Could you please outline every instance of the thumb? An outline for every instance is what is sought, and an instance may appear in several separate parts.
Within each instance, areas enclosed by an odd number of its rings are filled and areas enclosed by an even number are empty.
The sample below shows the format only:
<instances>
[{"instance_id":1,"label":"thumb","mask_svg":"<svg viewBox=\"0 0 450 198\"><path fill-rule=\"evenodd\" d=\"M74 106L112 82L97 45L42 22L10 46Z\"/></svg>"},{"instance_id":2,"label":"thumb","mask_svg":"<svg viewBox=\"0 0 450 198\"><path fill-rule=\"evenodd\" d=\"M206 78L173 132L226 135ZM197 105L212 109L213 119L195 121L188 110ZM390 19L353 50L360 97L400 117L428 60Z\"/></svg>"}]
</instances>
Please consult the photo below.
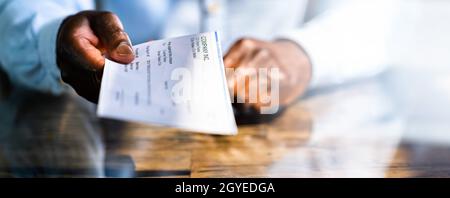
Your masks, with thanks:
<instances>
[{"instance_id":1,"label":"thumb","mask_svg":"<svg viewBox=\"0 0 450 198\"><path fill-rule=\"evenodd\" d=\"M130 40L127 34L123 29L123 26L119 18L114 14L110 12L99 12L91 17L91 28L100 40L102 44L106 51L106 56L111 59L115 61L120 63L127 64L134 60L134 53L131 44Z\"/></svg>"}]
</instances>

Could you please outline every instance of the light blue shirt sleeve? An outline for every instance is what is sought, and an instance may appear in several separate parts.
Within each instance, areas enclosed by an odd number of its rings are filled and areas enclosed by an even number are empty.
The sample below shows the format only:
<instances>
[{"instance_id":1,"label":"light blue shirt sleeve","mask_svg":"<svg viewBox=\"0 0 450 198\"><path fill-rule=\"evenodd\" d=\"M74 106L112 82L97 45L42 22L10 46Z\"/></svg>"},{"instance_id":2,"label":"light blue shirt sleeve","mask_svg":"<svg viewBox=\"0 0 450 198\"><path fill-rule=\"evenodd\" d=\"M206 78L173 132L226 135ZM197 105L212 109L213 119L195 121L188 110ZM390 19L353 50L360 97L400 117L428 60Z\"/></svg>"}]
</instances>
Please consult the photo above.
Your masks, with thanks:
<instances>
[{"instance_id":1,"label":"light blue shirt sleeve","mask_svg":"<svg viewBox=\"0 0 450 198\"><path fill-rule=\"evenodd\" d=\"M59 94L63 89L62 83L60 79L60 73L56 63L56 39L59 27L63 20L68 16L84 9L89 9L94 7L94 2L90 1L50 0L40 1L18 0L0 0L0 66L2 70L6 72L12 84L48 93Z\"/></svg>"}]
</instances>

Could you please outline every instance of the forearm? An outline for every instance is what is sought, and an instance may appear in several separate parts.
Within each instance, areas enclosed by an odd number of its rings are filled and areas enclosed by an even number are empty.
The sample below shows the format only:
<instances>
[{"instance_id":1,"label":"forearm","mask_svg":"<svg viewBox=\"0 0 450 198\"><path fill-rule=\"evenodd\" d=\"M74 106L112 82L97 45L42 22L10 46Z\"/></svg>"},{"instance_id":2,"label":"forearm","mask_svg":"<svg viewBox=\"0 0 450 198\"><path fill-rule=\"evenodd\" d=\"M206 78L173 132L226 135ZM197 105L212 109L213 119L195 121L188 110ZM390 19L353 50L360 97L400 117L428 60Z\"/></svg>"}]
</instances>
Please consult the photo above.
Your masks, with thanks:
<instances>
[{"instance_id":1,"label":"forearm","mask_svg":"<svg viewBox=\"0 0 450 198\"><path fill-rule=\"evenodd\" d=\"M16 0L14 1L0 1L0 6L2 9L0 12L0 30L0 42L3 46L0 50L0 61L2 70L4 70L13 85L55 94L62 92L59 70L56 64L56 56L55 52L56 40L58 29L63 19L69 15L77 11L78 8L69 6L57 1L28 1Z\"/></svg>"},{"instance_id":2,"label":"forearm","mask_svg":"<svg viewBox=\"0 0 450 198\"><path fill-rule=\"evenodd\" d=\"M313 67L313 76L311 84L311 88L336 84L374 75L385 69L389 62L387 55L388 47L388 39L391 27L390 21L392 21L391 14L392 2L385 0L370 2L350 1L340 6L330 10L307 24L301 29L290 32L283 36L292 40L301 45L310 57Z\"/></svg>"}]
</instances>

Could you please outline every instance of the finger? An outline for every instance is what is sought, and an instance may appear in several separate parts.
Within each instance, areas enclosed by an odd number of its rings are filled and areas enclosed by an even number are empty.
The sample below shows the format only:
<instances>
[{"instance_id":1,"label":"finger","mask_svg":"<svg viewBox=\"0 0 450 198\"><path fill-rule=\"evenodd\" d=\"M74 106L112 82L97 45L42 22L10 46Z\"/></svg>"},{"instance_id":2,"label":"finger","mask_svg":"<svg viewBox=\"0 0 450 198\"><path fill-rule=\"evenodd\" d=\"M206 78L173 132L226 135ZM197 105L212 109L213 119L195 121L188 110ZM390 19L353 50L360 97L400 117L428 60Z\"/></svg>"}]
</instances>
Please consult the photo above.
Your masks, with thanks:
<instances>
[{"instance_id":1,"label":"finger","mask_svg":"<svg viewBox=\"0 0 450 198\"><path fill-rule=\"evenodd\" d=\"M263 65L271 65L277 62L272 59L261 58L260 61L262 62L255 61L255 65L262 65L259 67L251 67L255 72L249 74L253 75L252 82L249 81L244 84L238 82L238 87L237 85L236 92L237 98L244 98L246 103L243 105L248 107L252 107L258 110L263 106L267 104L267 97L271 98L272 91L271 82L274 80L278 80L273 78L270 71L263 72L258 69L261 68L265 68L270 69ZM249 100L249 98L253 98L253 100ZM243 80L243 77L239 78Z\"/></svg>"},{"instance_id":2,"label":"finger","mask_svg":"<svg viewBox=\"0 0 450 198\"><path fill-rule=\"evenodd\" d=\"M268 50L264 49L255 49L257 50L253 50L245 55L245 56L241 58L240 62L236 69L238 71L236 72L235 73L235 78L240 78L243 76L247 76L252 75L257 72L258 67L263 67L270 59L270 54Z\"/></svg>"},{"instance_id":3,"label":"finger","mask_svg":"<svg viewBox=\"0 0 450 198\"><path fill-rule=\"evenodd\" d=\"M134 53L131 44L130 40L127 34L123 29L123 26L120 20L115 14L108 12L98 12L98 13L90 17L91 21L91 27L96 35L98 36L101 42L106 49L107 57L113 60L124 64L128 64L134 60Z\"/></svg>"},{"instance_id":4,"label":"finger","mask_svg":"<svg viewBox=\"0 0 450 198\"><path fill-rule=\"evenodd\" d=\"M255 68L268 67L271 59L273 59L269 50L265 49L258 49L254 54L251 59L248 60L245 64L250 67Z\"/></svg>"},{"instance_id":5,"label":"finger","mask_svg":"<svg viewBox=\"0 0 450 198\"><path fill-rule=\"evenodd\" d=\"M96 71L102 69L104 65L104 57L102 52L99 48L99 40L90 27L87 19L84 19L81 23L71 35L70 42L72 42L70 55L71 54L75 56L75 61L79 62L83 66L87 69Z\"/></svg>"},{"instance_id":6,"label":"finger","mask_svg":"<svg viewBox=\"0 0 450 198\"><path fill-rule=\"evenodd\" d=\"M277 61L274 58L269 50L265 49L254 50L256 52L248 59L243 61L242 66L238 67L245 72L238 72L238 75L244 75L237 77L238 81L246 80L250 79L254 81L242 82L237 82L235 88L237 97L245 99L246 103L244 106L251 106L256 109L260 109L263 104L266 103L262 99L261 91L264 91L264 99L270 95L271 91L271 81L279 79L272 79L271 73L269 71L271 67L275 67L277 65ZM259 70L262 68L266 68L265 72Z\"/></svg>"},{"instance_id":7,"label":"finger","mask_svg":"<svg viewBox=\"0 0 450 198\"><path fill-rule=\"evenodd\" d=\"M287 78L285 69L283 67L279 67L282 65L276 59L273 55L270 50L264 49L259 49L255 54L250 61L243 63L244 64L249 67L257 69L262 68L267 68L268 70L273 69L277 69L282 70L278 73L277 77L277 80L282 81L283 81Z\"/></svg>"},{"instance_id":8,"label":"finger","mask_svg":"<svg viewBox=\"0 0 450 198\"><path fill-rule=\"evenodd\" d=\"M244 64L250 68L254 68L258 73L258 81L260 85L262 83L260 82L270 83L267 81L261 81L259 78L274 79L272 80L283 81L286 77L285 72L280 68L280 64L279 63L274 57L269 50L265 49L260 49L256 54L251 60ZM281 70L275 78L270 75L271 74L270 70L272 69L276 69ZM263 76L260 70L258 69L263 68L267 69L265 73L268 76Z\"/></svg>"},{"instance_id":9,"label":"finger","mask_svg":"<svg viewBox=\"0 0 450 198\"><path fill-rule=\"evenodd\" d=\"M231 73L233 74L227 75L227 80L228 86L234 93L232 94L238 95L237 91L241 90L239 89L241 88L237 86L242 86L244 82L241 82L246 80L246 78L254 74L251 73L254 73L256 68L254 65L258 62L263 62L268 58L266 54L259 52L262 50L254 50L251 52L247 52L244 57L239 58L241 59L237 66L232 67L233 71L235 72Z\"/></svg>"},{"instance_id":10,"label":"finger","mask_svg":"<svg viewBox=\"0 0 450 198\"><path fill-rule=\"evenodd\" d=\"M96 71L100 70L104 67L105 61L104 57L101 51L95 47L92 43L92 42L85 38L78 38L76 42L75 47L78 48L77 52L81 55L82 59L82 60L86 61L86 65L88 65L88 69L91 70Z\"/></svg>"},{"instance_id":11,"label":"finger","mask_svg":"<svg viewBox=\"0 0 450 198\"><path fill-rule=\"evenodd\" d=\"M241 83L246 80L244 79L242 79L243 74L240 73L247 73L244 67L241 67L237 68L227 68L226 79L227 79L227 83L230 93L234 97L232 98L233 102L235 100L237 95L238 95L238 91L240 86L242 86L238 84Z\"/></svg>"},{"instance_id":12,"label":"finger","mask_svg":"<svg viewBox=\"0 0 450 198\"><path fill-rule=\"evenodd\" d=\"M236 75L235 87L235 92L238 102L243 102L246 104L255 103L257 98L256 93L257 89L250 90L249 88L254 86L257 82L257 76L253 68L240 68Z\"/></svg>"},{"instance_id":13,"label":"finger","mask_svg":"<svg viewBox=\"0 0 450 198\"><path fill-rule=\"evenodd\" d=\"M246 56L252 52L252 51L256 46L256 44L254 40L248 39L241 39L232 46L228 52L224 57L224 63L225 67L233 68L239 66L242 60L242 58Z\"/></svg>"}]
</instances>

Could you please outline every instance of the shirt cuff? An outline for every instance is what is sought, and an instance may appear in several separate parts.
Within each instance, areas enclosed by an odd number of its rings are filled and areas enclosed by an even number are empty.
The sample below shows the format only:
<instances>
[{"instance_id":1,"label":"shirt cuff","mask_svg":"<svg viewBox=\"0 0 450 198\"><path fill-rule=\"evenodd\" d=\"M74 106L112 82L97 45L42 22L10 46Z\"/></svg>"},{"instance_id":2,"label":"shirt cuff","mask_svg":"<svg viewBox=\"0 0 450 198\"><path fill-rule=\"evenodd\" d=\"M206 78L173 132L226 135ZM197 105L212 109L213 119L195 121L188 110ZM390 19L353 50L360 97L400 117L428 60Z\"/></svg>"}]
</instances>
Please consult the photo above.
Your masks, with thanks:
<instances>
[{"instance_id":1,"label":"shirt cuff","mask_svg":"<svg viewBox=\"0 0 450 198\"><path fill-rule=\"evenodd\" d=\"M310 61L312 68L312 72L311 81L309 84L309 89L317 87L322 84L319 79L321 78L320 76L322 75L318 65L326 65L321 57L316 56L321 53L320 49L316 49L315 44L317 38L318 37L306 30L295 30L293 31L289 31L281 34L276 38L280 39L284 39L292 41L299 45L302 49L307 55Z\"/></svg>"},{"instance_id":2,"label":"shirt cuff","mask_svg":"<svg viewBox=\"0 0 450 198\"><path fill-rule=\"evenodd\" d=\"M60 94L64 90L63 88L64 86L61 79L60 72L56 62L56 47L58 31L60 26L65 18L66 17L61 17L53 20L45 24L41 29L38 36L38 51L40 59L40 64L47 69L48 74L51 79L50 80L54 83L51 83L50 88L51 93L56 94Z\"/></svg>"}]
</instances>

